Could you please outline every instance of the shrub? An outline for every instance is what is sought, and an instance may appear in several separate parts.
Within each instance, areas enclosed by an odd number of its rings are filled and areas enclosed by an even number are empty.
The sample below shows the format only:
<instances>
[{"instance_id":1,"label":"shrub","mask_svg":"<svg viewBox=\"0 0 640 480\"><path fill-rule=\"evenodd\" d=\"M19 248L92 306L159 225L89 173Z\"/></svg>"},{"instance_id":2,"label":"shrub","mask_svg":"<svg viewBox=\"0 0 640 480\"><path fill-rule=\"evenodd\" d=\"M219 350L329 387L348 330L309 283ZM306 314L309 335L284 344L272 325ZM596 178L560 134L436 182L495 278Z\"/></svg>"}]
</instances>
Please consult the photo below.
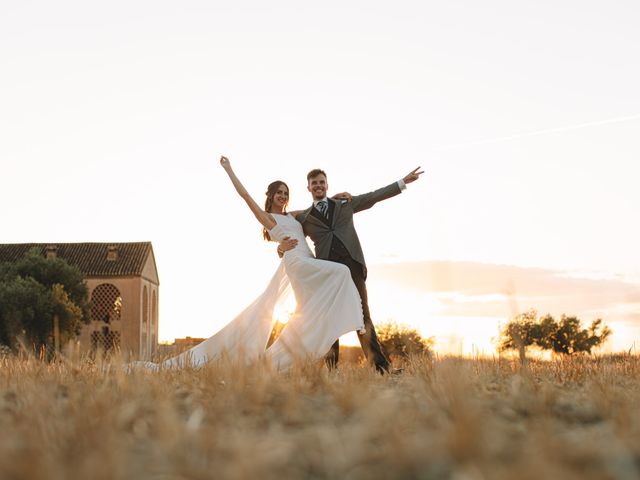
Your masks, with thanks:
<instances>
[{"instance_id":1,"label":"shrub","mask_svg":"<svg viewBox=\"0 0 640 480\"><path fill-rule=\"evenodd\" d=\"M410 355L419 354L430 353L434 342L433 336L425 340L417 330L404 325L400 325L394 322L390 322L376 326L376 332L379 340L384 350L389 355L393 355L406 358Z\"/></svg>"}]
</instances>

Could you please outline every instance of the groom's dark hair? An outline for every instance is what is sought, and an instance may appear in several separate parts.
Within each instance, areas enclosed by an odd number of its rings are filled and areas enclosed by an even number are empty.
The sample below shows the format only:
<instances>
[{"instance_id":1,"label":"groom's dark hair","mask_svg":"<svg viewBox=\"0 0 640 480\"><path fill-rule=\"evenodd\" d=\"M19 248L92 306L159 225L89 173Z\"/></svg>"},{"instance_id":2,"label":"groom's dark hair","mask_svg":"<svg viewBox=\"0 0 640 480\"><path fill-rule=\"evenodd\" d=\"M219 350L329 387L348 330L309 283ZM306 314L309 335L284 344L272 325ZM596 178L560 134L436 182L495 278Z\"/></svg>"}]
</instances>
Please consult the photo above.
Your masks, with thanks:
<instances>
[{"instance_id":1,"label":"groom's dark hair","mask_svg":"<svg viewBox=\"0 0 640 480\"><path fill-rule=\"evenodd\" d=\"M318 169L312 169L307 175L307 181L309 182L310 179L315 177L321 174L325 176L326 179L327 177L326 173L324 170Z\"/></svg>"}]
</instances>

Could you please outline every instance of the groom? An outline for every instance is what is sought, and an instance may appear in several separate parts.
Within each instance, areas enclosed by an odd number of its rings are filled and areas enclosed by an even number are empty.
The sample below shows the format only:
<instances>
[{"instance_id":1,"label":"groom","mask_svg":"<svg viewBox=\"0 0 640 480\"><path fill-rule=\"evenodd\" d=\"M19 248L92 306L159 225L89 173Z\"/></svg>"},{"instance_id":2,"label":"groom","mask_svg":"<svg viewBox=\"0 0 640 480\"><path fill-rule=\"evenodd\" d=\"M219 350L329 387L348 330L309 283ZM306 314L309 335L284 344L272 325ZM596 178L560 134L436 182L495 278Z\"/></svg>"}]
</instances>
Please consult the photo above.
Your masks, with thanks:
<instances>
[{"instance_id":1,"label":"groom","mask_svg":"<svg viewBox=\"0 0 640 480\"><path fill-rule=\"evenodd\" d=\"M319 169L312 170L307 174L308 189L313 199L313 205L297 215L296 219L302 224L304 233L314 242L316 258L342 263L350 269L352 278L361 298L364 318L365 334L357 334L367 360L374 365L379 373L390 372L390 361L383 352L370 316L366 285L367 270L359 239L353 224L353 214L370 208L376 203L400 194L408 184L418 179L423 172L418 167L400 180L370 193L354 196L350 201L327 198L328 183L326 173ZM339 340L336 340L326 358L329 367L337 367L339 355ZM285 241L278 246L279 255L295 246L296 240Z\"/></svg>"}]
</instances>

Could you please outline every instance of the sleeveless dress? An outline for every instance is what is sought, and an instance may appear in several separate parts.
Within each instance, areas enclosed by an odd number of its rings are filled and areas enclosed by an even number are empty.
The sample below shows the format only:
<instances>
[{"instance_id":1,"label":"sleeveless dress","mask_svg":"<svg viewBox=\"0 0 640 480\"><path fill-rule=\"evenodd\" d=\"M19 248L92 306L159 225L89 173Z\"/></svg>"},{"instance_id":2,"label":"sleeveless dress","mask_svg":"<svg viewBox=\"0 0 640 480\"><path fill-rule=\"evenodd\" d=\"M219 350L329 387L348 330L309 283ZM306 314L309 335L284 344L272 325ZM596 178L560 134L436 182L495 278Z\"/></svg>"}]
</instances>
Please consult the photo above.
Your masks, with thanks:
<instances>
[{"instance_id":1,"label":"sleeveless dress","mask_svg":"<svg viewBox=\"0 0 640 480\"><path fill-rule=\"evenodd\" d=\"M239 359L248 362L267 357L278 370L286 370L298 359L318 359L323 357L338 337L353 330L364 332L363 315L360 296L352 280L348 267L338 263L316 259L307 245L301 224L290 214L284 215L273 214L277 224L269 231L272 240L280 242L286 236L299 240L297 246L285 253L278 269L263 293L235 318L213 336L187 351L162 363L164 368L179 367L187 365L199 366L217 358L223 353L233 359ZM280 335L273 344L266 348L274 323L274 309L287 297L292 289L295 296L296 308ZM147 368L158 365L146 363Z\"/></svg>"}]
</instances>

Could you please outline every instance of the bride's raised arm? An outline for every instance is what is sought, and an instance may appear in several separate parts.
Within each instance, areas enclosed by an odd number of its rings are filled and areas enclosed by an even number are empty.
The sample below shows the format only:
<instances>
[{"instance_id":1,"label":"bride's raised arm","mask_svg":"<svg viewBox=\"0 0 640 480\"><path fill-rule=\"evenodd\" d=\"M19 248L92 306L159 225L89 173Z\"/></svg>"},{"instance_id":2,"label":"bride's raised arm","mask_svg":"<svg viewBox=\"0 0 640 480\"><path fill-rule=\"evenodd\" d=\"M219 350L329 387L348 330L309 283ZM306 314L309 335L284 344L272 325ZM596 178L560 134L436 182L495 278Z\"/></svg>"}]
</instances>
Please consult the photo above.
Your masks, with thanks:
<instances>
[{"instance_id":1,"label":"bride's raised arm","mask_svg":"<svg viewBox=\"0 0 640 480\"><path fill-rule=\"evenodd\" d=\"M237 192L245 201L256 218L266 229L270 230L276 225L276 221L270 213L264 211L255 201L250 195L235 174L231 167L229 159L221 155L220 162L221 166L224 168Z\"/></svg>"}]
</instances>

